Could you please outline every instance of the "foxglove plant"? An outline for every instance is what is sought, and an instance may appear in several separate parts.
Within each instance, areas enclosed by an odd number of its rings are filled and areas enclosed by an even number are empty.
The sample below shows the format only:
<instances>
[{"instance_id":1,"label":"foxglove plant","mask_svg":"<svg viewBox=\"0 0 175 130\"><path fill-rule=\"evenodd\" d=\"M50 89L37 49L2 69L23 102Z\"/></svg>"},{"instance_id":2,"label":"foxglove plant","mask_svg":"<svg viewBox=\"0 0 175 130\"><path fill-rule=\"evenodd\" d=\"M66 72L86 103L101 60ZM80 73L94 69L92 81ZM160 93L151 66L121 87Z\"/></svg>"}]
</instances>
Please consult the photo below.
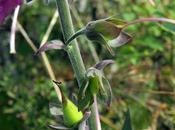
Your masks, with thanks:
<instances>
[{"instance_id":1,"label":"foxglove plant","mask_svg":"<svg viewBox=\"0 0 175 130\"><path fill-rule=\"evenodd\" d=\"M80 35L84 34L91 41L95 43L99 43L105 46L112 55L114 55L114 51L111 49L114 48L119 47L131 41L133 37L124 30L124 29L129 26L134 24L148 21L159 22L167 22L175 24L175 20L164 18L145 18L139 19L129 22L124 21L122 20L116 19L112 17L89 22L85 27L75 33L73 27L69 7L67 0L56 0L58 10L60 17L60 21L63 34L64 38L64 42L58 40L54 40L45 44L41 46L37 53L38 54L44 51L52 49L62 49L67 52L77 79L79 87L78 98L78 104L77 106L65 96L62 91L61 97L62 95L62 113L64 122L63 123L64 126L56 126L50 125L50 127L57 129L71 129L80 124L81 130L86 130L86 122L84 126L80 123L83 122L84 125L84 119L88 119L82 115L86 115L86 111L90 109L93 110L97 110L97 104L94 103L96 99L99 95L104 93L107 98L107 101L110 102L111 98L111 88L109 83L103 74L102 69L107 65L114 62L111 60L105 60L86 70L80 53L79 48L75 39ZM0 24L2 24L6 17L17 7L22 4L23 4L23 0L12 0L14 1L6 0L0 0ZM96 119L92 126L94 130L101 130L100 121L98 111L94 111L96 112L91 114ZM130 123L130 115L128 110L127 115L128 115L125 122L126 126L128 121ZM124 124L123 130L131 130L132 128L130 124L127 128Z\"/></svg>"}]
</instances>

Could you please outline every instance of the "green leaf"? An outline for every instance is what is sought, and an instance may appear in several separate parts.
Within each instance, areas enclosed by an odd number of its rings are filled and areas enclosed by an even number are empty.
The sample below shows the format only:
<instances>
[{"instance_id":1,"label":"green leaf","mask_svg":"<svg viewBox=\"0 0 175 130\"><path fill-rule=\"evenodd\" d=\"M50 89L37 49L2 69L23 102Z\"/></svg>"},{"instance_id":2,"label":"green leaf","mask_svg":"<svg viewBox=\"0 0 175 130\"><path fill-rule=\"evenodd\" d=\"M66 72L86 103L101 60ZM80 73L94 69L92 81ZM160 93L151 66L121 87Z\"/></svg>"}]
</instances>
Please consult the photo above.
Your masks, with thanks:
<instances>
[{"instance_id":1,"label":"green leaf","mask_svg":"<svg viewBox=\"0 0 175 130\"><path fill-rule=\"evenodd\" d=\"M131 120L129 108L126 113L124 124L122 130L132 130Z\"/></svg>"}]
</instances>

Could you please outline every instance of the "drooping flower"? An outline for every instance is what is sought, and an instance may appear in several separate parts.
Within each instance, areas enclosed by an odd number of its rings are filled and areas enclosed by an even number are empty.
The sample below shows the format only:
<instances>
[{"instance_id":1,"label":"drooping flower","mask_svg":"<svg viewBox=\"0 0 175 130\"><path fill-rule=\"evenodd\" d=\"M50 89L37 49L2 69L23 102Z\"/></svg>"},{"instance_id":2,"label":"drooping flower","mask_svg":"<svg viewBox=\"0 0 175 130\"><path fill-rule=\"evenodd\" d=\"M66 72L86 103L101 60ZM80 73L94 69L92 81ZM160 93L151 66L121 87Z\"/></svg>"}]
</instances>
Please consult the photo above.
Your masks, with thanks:
<instances>
[{"instance_id":1,"label":"drooping flower","mask_svg":"<svg viewBox=\"0 0 175 130\"><path fill-rule=\"evenodd\" d=\"M130 42L132 40L132 36L125 32L124 29L129 26L132 25L139 23L146 22L163 22L170 23L174 25L175 24L175 20L166 18L142 18L134 20L130 22L128 22L118 19L112 18L114 17L108 17L110 18L102 19L98 20L89 22L86 26L78 31L69 38L65 43L67 45L71 44L71 41L83 34L91 41L94 43L99 43L107 48L109 52L113 55L114 55L114 53L112 49L113 48L119 47L125 44Z\"/></svg>"},{"instance_id":2,"label":"drooping flower","mask_svg":"<svg viewBox=\"0 0 175 130\"><path fill-rule=\"evenodd\" d=\"M0 0L0 26L2 24L7 16L10 15L17 6L22 4L23 2L23 0Z\"/></svg>"},{"instance_id":3,"label":"drooping flower","mask_svg":"<svg viewBox=\"0 0 175 130\"><path fill-rule=\"evenodd\" d=\"M94 101L94 96L97 96L98 99L103 102L109 106L111 104L112 98L112 92L111 87L108 81L104 75L103 74L102 70L108 65L114 63L114 61L112 60L103 60L87 70L85 78L79 90L78 95L78 109L82 111L87 110L88 110L93 103Z\"/></svg>"},{"instance_id":4,"label":"drooping flower","mask_svg":"<svg viewBox=\"0 0 175 130\"><path fill-rule=\"evenodd\" d=\"M127 23L127 22L124 21L119 19L115 19L111 17L110 18L102 19L94 21L89 22L85 27L78 31L73 35L66 41L66 44L68 44L74 39L80 35L83 34L85 34L88 39L94 43L98 43L106 47L109 52L113 55L114 55L114 53L112 49L112 47L118 47L123 45L126 43L127 43L132 40L132 37L127 33L122 30L124 26L125 27Z\"/></svg>"}]
</instances>

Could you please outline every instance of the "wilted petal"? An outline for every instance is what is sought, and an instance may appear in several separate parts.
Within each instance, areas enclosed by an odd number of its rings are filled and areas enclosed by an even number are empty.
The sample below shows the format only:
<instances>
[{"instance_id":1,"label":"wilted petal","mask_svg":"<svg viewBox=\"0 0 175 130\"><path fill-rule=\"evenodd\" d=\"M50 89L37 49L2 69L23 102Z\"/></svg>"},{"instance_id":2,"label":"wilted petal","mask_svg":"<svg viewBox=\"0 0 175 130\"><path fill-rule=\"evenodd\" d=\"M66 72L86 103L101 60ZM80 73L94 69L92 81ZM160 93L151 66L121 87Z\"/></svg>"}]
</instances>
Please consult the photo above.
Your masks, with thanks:
<instances>
[{"instance_id":1,"label":"wilted petal","mask_svg":"<svg viewBox=\"0 0 175 130\"><path fill-rule=\"evenodd\" d=\"M59 40L53 40L48 42L47 42L42 46L40 47L36 53L36 55L40 54L42 52L53 49L64 49L65 47L65 45L63 44L64 43Z\"/></svg>"},{"instance_id":2,"label":"wilted petal","mask_svg":"<svg viewBox=\"0 0 175 130\"><path fill-rule=\"evenodd\" d=\"M112 40L110 40L108 41L108 45L112 47L119 47L131 41L132 39L132 37L128 34L122 31L123 32L120 32L119 36Z\"/></svg>"},{"instance_id":3,"label":"wilted petal","mask_svg":"<svg viewBox=\"0 0 175 130\"><path fill-rule=\"evenodd\" d=\"M107 65L115 63L115 61L113 60L104 60L100 62L95 65L94 68L98 69L99 70L105 69L103 68L107 66Z\"/></svg>"},{"instance_id":4,"label":"wilted petal","mask_svg":"<svg viewBox=\"0 0 175 130\"><path fill-rule=\"evenodd\" d=\"M9 14L10 16L10 12L11 14L12 12L17 6L22 4L23 2L23 0L0 0L0 24L2 24L5 19Z\"/></svg>"}]
</instances>

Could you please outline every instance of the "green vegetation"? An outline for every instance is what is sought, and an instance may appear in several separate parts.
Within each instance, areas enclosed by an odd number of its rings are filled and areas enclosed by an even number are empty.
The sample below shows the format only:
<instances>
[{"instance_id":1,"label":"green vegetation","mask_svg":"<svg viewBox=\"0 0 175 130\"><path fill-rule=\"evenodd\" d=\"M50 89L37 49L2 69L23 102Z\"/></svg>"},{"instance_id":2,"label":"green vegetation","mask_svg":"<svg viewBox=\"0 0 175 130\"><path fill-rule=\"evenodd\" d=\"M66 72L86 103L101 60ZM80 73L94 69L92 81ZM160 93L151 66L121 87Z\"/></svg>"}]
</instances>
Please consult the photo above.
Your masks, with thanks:
<instances>
[{"instance_id":1,"label":"green vegetation","mask_svg":"<svg viewBox=\"0 0 175 130\"><path fill-rule=\"evenodd\" d=\"M105 48L99 44L93 44L83 36L77 38L84 64L86 69L97 63L96 52L100 60L109 59L115 60L115 63L104 69L104 75L109 81L112 88L113 96L111 106L107 106L106 103L97 98L100 115L102 130L123 130L128 129L122 125L127 124L127 120L131 119L133 130L174 130L175 128L175 78L175 47L174 38L175 26L167 23L146 22L130 26L124 30L133 37L132 42L113 50L116 55L112 56ZM16 48L17 54L13 55L9 54L9 35L12 19L8 18L5 24L0 27L0 117L0 129L3 130L49 130L48 125L57 122L49 111L49 103L58 103L58 99L51 80L41 56L34 56L35 52L31 48L23 36L20 29L16 33ZM132 0L131 1L125 0L73 0L69 2L74 28L76 31L85 25L90 21L105 18L112 16L127 21L131 21L139 18L152 17L162 17L175 19L175 15L174 11L175 5L175 1L169 0L155 0L155 6L152 6L148 1ZM36 1L30 6L25 5L21 8L18 21L24 28L36 47L39 48L40 44L52 18L56 9L56 5L54 0L50 0L49 5L44 5L42 1ZM78 91L78 85L83 79L84 69L82 65L83 72L78 72L74 74L73 70L78 68L72 68L69 59L74 52L70 50L68 54L64 51L60 50L53 50L46 52L55 75L57 81L61 81L64 85L63 90L68 97L72 97L73 104L69 102L71 105L76 104ZM62 41L66 40L73 34L66 34L66 39L62 34L60 22L58 20L53 28L49 37L48 41L58 39ZM128 107L132 116L125 118L125 115L128 115ZM98 91L91 89L92 93ZM79 77L78 83L75 76ZM73 61L77 58L72 57ZM92 47L95 47L95 53ZM100 84L98 81L96 84ZM75 45L75 50L77 49Z\"/></svg>"}]
</instances>

